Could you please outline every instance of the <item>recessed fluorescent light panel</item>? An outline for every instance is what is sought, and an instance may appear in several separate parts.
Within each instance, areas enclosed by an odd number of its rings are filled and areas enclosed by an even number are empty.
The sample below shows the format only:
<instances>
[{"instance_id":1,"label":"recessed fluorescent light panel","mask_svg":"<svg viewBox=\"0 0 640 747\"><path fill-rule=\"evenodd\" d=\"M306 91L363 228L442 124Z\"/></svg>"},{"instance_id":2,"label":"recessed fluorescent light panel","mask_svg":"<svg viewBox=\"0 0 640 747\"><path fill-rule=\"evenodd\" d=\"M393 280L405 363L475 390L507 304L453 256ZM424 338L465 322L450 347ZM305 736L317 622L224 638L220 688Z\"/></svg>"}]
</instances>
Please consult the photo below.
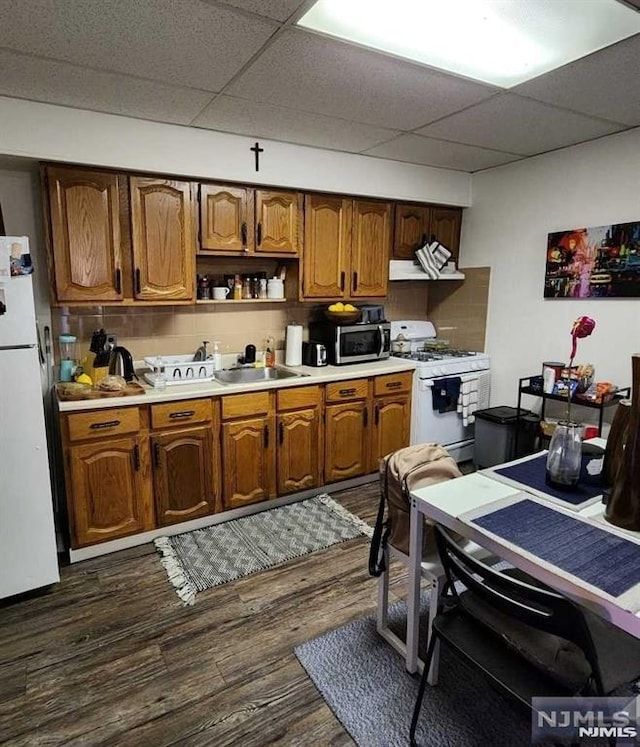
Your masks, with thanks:
<instances>
[{"instance_id":1,"label":"recessed fluorescent light panel","mask_svg":"<svg viewBox=\"0 0 640 747\"><path fill-rule=\"evenodd\" d=\"M640 14L616 0L319 0L298 22L300 26L479 81L509 88L640 32Z\"/></svg>"}]
</instances>

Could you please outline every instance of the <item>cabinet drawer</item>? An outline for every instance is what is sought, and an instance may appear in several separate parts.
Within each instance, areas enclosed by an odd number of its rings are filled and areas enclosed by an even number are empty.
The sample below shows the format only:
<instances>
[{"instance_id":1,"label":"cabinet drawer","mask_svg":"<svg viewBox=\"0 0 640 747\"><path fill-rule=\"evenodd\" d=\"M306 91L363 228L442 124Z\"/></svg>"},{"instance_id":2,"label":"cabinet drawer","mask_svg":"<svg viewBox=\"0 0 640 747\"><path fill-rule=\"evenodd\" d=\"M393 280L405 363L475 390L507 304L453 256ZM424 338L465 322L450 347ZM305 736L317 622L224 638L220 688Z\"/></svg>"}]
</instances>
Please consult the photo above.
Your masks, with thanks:
<instances>
[{"instance_id":1,"label":"cabinet drawer","mask_svg":"<svg viewBox=\"0 0 640 747\"><path fill-rule=\"evenodd\" d=\"M305 387L298 387L280 390L277 391L277 407L278 411L308 408L317 406L321 402L320 386L307 386Z\"/></svg>"},{"instance_id":2,"label":"cabinet drawer","mask_svg":"<svg viewBox=\"0 0 640 747\"><path fill-rule=\"evenodd\" d=\"M336 402L361 399L366 399L368 395L368 379L358 379L332 383L326 385L326 402Z\"/></svg>"},{"instance_id":3,"label":"cabinet drawer","mask_svg":"<svg viewBox=\"0 0 640 747\"><path fill-rule=\"evenodd\" d=\"M226 420L239 417L253 416L268 413L272 410L270 392L256 392L244 394L232 395L222 397L222 419Z\"/></svg>"},{"instance_id":4,"label":"cabinet drawer","mask_svg":"<svg viewBox=\"0 0 640 747\"><path fill-rule=\"evenodd\" d=\"M113 408L88 412L70 414L67 419L69 434L69 442L78 441L87 439L102 438L137 432L140 428L139 408L135 407L126 408Z\"/></svg>"},{"instance_id":5,"label":"cabinet drawer","mask_svg":"<svg viewBox=\"0 0 640 747\"><path fill-rule=\"evenodd\" d=\"M211 422L212 418L211 399L195 399L151 405L151 422L153 430L154 429Z\"/></svg>"},{"instance_id":6,"label":"cabinet drawer","mask_svg":"<svg viewBox=\"0 0 640 747\"><path fill-rule=\"evenodd\" d=\"M374 383L374 396L377 396L399 392L406 392L411 391L413 371L400 373L384 375L375 378Z\"/></svg>"}]
</instances>

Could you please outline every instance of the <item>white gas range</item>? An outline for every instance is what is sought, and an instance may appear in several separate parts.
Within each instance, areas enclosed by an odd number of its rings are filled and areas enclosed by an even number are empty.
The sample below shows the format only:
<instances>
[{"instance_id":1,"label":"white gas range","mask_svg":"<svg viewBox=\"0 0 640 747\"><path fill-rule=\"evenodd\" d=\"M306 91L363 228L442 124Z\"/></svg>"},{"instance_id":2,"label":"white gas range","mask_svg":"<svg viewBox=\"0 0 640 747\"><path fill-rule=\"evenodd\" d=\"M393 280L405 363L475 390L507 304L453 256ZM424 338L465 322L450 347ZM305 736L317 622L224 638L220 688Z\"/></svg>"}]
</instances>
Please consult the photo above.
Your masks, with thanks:
<instances>
[{"instance_id":1,"label":"white gas range","mask_svg":"<svg viewBox=\"0 0 640 747\"><path fill-rule=\"evenodd\" d=\"M391 343L401 334L409 341L411 351L407 353L391 353L395 357L407 358L416 361L416 374L414 378L411 429L411 444L435 442L443 445L459 463L473 458L474 432L474 411L488 408L490 392L490 359L487 354L453 349L437 338L435 326L429 321L391 321Z\"/></svg>"}]
</instances>

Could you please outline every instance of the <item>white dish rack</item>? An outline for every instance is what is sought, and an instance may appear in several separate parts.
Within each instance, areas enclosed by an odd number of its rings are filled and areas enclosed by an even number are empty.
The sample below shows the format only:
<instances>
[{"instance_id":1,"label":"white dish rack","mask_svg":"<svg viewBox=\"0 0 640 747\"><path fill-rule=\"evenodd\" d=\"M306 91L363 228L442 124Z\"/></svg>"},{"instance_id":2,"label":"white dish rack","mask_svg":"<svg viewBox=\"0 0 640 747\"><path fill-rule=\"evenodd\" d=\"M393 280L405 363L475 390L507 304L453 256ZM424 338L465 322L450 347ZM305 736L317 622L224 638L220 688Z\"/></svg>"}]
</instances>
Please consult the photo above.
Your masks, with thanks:
<instances>
[{"instance_id":1,"label":"white dish rack","mask_svg":"<svg viewBox=\"0 0 640 747\"><path fill-rule=\"evenodd\" d=\"M214 364L212 360L194 361L192 355L173 355L167 356L148 357L143 360L150 367L151 371L144 374L145 379L150 385L155 385L153 372L160 366L164 370L167 386L193 383L194 382L208 382L214 380Z\"/></svg>"}]
</instances>

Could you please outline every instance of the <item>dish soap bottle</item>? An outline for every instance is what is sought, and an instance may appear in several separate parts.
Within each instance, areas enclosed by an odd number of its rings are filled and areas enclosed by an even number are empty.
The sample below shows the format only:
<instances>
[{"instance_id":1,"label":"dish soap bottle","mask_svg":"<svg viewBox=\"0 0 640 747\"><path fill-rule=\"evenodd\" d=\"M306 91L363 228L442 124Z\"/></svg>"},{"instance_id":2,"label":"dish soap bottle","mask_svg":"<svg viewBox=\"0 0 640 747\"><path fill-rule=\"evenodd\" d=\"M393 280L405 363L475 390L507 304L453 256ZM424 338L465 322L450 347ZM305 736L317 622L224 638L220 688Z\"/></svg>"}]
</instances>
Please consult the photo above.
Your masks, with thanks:
<instances>
[{"instance_id":1,"label":"dish soap bottle","mask_svg":"<svg viewBox=\"0 0 640 747\"><path fill-rule=\"evenodd\" d=\"M213 370L216 371L222 370L223 367L222 362L222 355L219 349L219 341L213 341L212 345L212 349L211 358L213 366Z\"/></svg>"},{"instance_id":2,"label":"dish soap bottle","mask_svg":"<svg viewBox=\"0 0 640 747\"><path fill-rule=\"evenodd\" d=\"M265 367L270 368L275 367L275 357L274 338L269 336L266 340L265 357Z\"/></svg>"}]
</instances>

